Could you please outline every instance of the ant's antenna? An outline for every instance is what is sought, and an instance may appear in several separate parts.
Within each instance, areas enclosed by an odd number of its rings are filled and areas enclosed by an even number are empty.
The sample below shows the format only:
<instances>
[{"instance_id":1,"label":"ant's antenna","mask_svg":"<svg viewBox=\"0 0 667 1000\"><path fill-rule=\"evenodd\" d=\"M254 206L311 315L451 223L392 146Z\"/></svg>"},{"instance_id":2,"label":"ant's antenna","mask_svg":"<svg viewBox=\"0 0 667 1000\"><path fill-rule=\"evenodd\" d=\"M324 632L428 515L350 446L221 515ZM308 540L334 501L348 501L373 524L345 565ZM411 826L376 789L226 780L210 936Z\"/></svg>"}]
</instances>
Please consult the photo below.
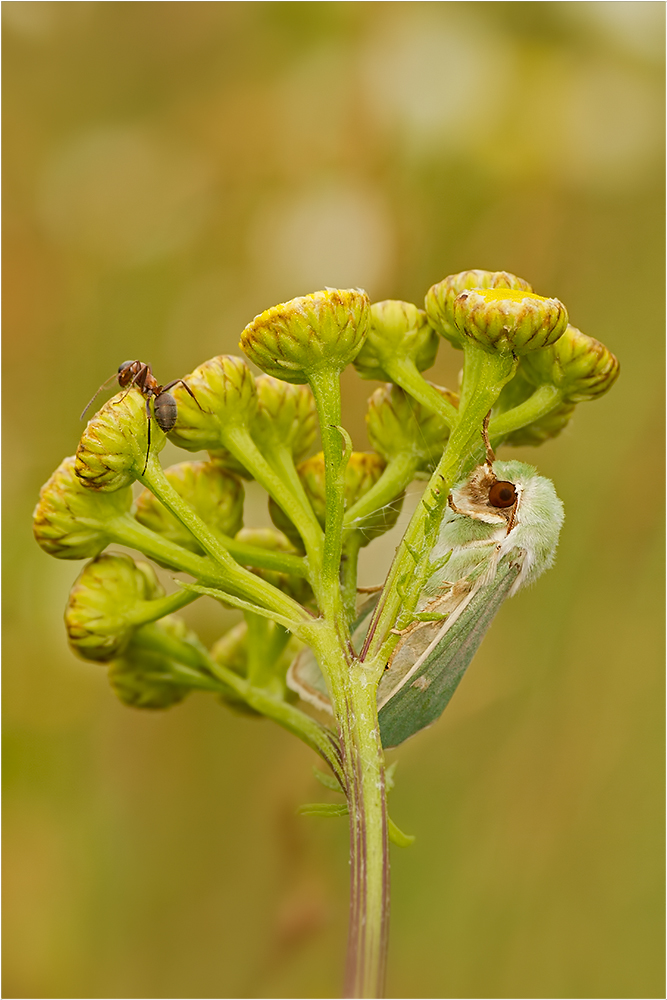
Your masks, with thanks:
<instances>
[{"instance_id":1,"label":"ant's antenna","mask_svg":"<svg viewBox=\"0 0 667 1000\"><path fill-rule=\"evenodd\" d=\"M115 379L118 377L118 373L115 373L107 379L96 391L85 407L80 416L80 420L83 420L85 414L101 391L107 386Z\"/></svg>"}]
</instances>

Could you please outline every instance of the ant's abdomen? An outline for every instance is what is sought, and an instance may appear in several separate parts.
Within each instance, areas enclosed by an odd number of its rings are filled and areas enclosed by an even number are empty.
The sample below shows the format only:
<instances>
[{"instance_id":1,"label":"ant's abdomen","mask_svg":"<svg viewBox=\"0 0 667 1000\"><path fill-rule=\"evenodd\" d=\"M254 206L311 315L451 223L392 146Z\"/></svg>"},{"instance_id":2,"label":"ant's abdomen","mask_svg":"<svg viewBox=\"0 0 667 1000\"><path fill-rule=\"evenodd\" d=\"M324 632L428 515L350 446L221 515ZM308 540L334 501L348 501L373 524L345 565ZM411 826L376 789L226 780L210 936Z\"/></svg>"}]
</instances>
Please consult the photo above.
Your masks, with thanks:
<instances>
[{"instance_id":1,"label":"ant's abdomen","mask_svg":"<svg viewBox=\"0 0 667 1000\"><path fill-rule=\"evenodd\" d=\"M166 392L162 392L155 398L154 405L154 416L160 428L166 433L173 429L177 418L177 406L176 401L170 393Z\"/></svg>"}]
</instances>

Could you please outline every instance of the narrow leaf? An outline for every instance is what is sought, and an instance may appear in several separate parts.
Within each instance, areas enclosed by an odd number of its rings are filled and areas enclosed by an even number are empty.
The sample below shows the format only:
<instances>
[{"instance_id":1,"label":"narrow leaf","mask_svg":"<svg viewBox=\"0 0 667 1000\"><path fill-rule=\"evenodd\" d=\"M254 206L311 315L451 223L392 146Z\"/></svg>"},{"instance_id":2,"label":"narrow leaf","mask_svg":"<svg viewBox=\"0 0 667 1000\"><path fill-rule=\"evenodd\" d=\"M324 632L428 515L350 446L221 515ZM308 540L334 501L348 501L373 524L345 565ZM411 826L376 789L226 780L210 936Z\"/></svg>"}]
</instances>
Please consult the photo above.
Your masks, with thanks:
<instances>
[{"instance_id":1,"label":"narrow leaf","mask_svg":"<svg viewBox=\"0 0 667 1000\"><path fill-rule=\"evenodd\" d=\"M348 808L346 804L330 803L310 803L300 806L297 810L298 815L308 815L326 817L338 817L348 815Z\"/></svg>"},{"instance_id":2,"label":"narrow leaf","mask_svg":"<svg viewBox=\"0 0 667 1000\"><path fill-rule=\"evenodd\" d=\"M339 781L334 775L323 772L316 767L313 767L313 773L316 779L325 787L339 794L344 794L344 790L341 786Z\"/></svg>"},{"instance_id":3,"label":"narrow leaf","mask_svg":"<svg viewBox=\"0 0 667 1000\"><path fill-rule=\"evenodd\" d=\"M388 835L390 842L401 848L405 848L410 846L415 842L416 838L414 835L409 835L402 832L392 820L388 816Z\"/></svg>"}]
</instances>

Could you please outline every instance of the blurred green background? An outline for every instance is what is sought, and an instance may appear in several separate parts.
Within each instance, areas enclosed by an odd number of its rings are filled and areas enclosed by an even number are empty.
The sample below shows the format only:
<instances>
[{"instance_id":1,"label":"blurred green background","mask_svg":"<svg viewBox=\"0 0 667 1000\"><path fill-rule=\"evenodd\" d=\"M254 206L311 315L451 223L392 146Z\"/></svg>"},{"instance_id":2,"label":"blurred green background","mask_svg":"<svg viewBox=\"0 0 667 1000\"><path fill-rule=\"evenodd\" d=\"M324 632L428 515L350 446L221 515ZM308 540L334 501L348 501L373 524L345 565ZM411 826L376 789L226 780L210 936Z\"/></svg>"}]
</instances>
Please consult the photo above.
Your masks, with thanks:
<instances>
[{"instance_id":1,"label":"blurred green background","mask_svg":"<svg viewBox=\"0 0 667 1000\"><path fill-rule=\"evenodd\" d=\"M217 353L236 353L240 330L259 310L324 286L364 286L372 297L420 301L431 283L464 268L508 269L566 303L573 323L608 345L621 359L622 377L608 398L582 406L559 440L518 454L554 479L568 512L556 567L504 609L440 724L404 746L391 805L395 821L418 838L413 849L393 853L393 906L388 997L664 997L662 904L663 142L663 3L236 3L4 3L4 397L5 636L4 991L5 997L332 997L339 995L346 933L348 865L346 823L296 817L298 804L321 797L311 774L313 754L271 724L237 717L201 695L162 715L129 710L114 699L101 668L76 660L65 641L61 612L80 565L49 559L33 542L29 518L40 486L79 439L79 412L95 388L127 358L147 360L165 383ZM367 447L362 416L371 385L345 373L346 422L358 449ZM224 613L202 601L187 612L208 641L221 631ZM383 539L370 546L362 583L377 583L394 545ZM461 357L443 343L432 379L454 386ZM267 523L262 497L251 487L246 523Z\"/></svg>"}]
</instances>

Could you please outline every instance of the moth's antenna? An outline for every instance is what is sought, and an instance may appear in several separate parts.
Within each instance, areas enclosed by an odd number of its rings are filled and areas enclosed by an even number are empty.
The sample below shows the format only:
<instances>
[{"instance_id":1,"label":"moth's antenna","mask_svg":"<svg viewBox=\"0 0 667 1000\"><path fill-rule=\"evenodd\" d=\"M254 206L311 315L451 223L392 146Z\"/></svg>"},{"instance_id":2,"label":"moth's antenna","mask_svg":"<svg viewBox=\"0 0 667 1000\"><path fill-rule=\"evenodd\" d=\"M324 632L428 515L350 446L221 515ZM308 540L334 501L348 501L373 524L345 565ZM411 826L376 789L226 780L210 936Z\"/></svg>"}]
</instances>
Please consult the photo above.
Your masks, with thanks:
<instances>
[{"instance_id":1,"label":"moth's antenna","mask_svg":"<svg viewBox=\"0 0 667 1000\"><path fill-rule=\"evenodd\" d=\"M489 411L484 420L482 430L482 436L485 448L486 458L486 462L490 467L495 461L495 455L490 443L488 432L488 428L491 415L491 411Z\"/></svg>"}]
</instances>

